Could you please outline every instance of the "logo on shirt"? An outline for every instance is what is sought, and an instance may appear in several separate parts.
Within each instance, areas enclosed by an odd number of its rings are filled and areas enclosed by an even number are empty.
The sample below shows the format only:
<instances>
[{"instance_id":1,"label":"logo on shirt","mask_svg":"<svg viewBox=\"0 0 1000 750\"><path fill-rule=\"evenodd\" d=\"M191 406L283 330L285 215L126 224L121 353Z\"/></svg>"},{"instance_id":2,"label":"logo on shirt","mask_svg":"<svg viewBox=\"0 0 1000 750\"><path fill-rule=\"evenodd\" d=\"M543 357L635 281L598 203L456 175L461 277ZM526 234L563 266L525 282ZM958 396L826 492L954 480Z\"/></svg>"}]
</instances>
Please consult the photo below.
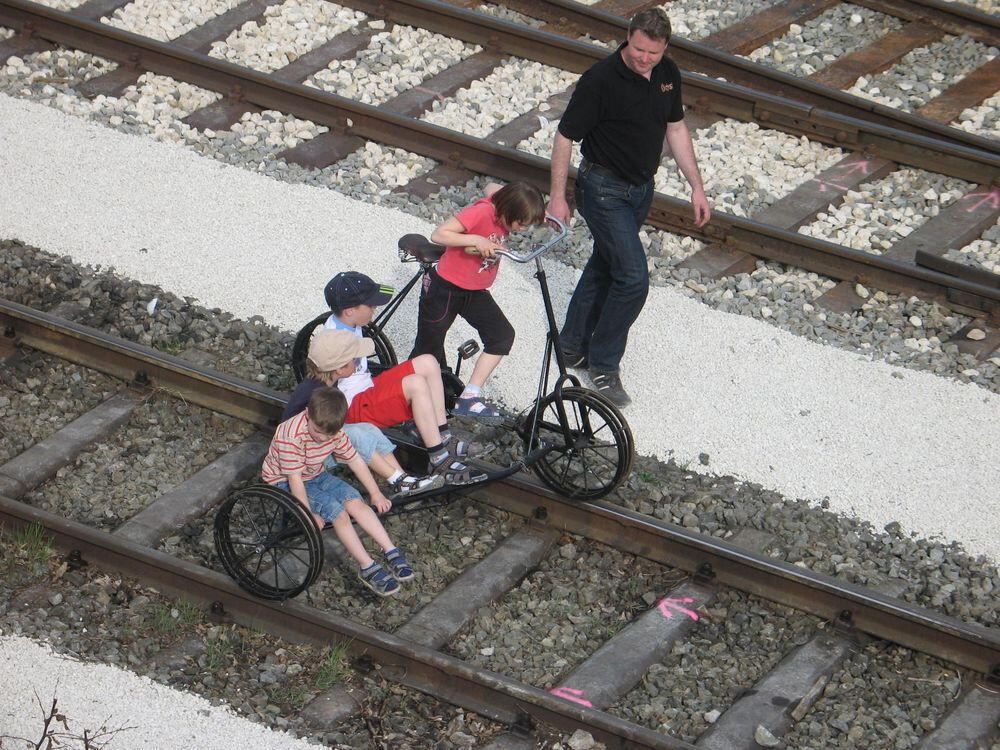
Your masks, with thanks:
<instances>
[{"instance_id":1,"label":"logo on shirt","mask_svg":"<svg viewBox=\"0 0 1000 750\"><path fill-rule=\"evenodd\" d=\"M660 85L661 93L665 93L669 92L673 90L673 83L663 83Z\"/></svg>"}]
</instances>

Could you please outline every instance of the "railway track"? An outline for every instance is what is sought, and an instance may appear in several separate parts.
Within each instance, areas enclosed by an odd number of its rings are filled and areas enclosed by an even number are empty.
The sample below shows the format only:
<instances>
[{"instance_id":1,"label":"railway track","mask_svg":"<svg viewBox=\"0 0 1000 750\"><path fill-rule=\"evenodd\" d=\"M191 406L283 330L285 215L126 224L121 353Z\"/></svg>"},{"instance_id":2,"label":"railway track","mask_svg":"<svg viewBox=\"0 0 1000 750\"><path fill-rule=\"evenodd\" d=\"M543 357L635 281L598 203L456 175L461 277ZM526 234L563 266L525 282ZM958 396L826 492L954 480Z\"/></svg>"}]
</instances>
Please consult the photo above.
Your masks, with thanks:
<instances>
[{"instance_id":1,"label":"railway track","mask_svg":"<svg viewBox=\"0 0 1000 750\"><path fill-rule=\"evenodd\" d=\"M312 606L297 601L274 605L251 598L222 574L200 564L203 554L168 555L156 549L181 526L211 527L212 509L234 483L257 469L267 438L255 433L196 475L184 480L111 531L86 525L21 502L89 446L106 438L128 419L149 389L250 423L248 433L271 424L284 403L280 393L13 303L0 302L0 320L8 357L19 347L30 347L121 379L121 390L69 425L0 465L0 518L8 529L40 523L74 562L90 562L211 608L217 618L260 627L293 640L324 644L346 639L358 664L381 667L381 675L512 726L512 736L496 742L522 741L535 723L565 731L584 729L611 747L753 747L763 727L772 738L784 735L820 701L827 681L869 637L888 640L945 661L969 676L968 687L923 739L921 747L964 747L993 738L1000 715L1000 639L994 630L957 620L893 598L891 580L879 591L852 585L776 560L764 553L767 541L747 530L727 541L694 533L608 503L571 503L552 495L522 476L470 499L510 514L507 530L453 581L427 575L434 590L395 615L393 628L371 627L334 612L343 593L321 578ZM547 691L452 655L469 649L467 629L494 601L516 597L520 580L539 565L569 569L569 578L584 577L562 550L552 563L556 543L567 532L635 559L614 590L622 588L647 565L662 565L664 572L647 579L661 586L649 601L637 595L627 611L635 615L585 658L568 657ZM759 597L780 606L770 617L792 617L790 608L813 617L808 634L753 685L733 686L734 701L693 744L623 717L619 702L640 686L647 672L676 647L691 641L710 648L699 636L722 604L737 595ZM336 546L325 540L331 557L337 558Z\"/></svg>"},{"instance_id":2,"label":"railway track","mask_svg":"<svg viewBox=\"0 0 1000 750\"><path fill-rule=\"evenodd\" d=\"M946 35L964 35L989 48L1000 46L1000 21L994 16L959 3L888 1L875 0L849 4L831 0L816 2L808 0L788 0L760 9L735 9L734 15L749 14L728 26L698 30L697 39L678 33L671 41L671 55L682 69L739 84L759 92L790 99L829 111L889 127L996 152L996 140L949 126L966 109L975 108L996 94L997 60L984 60L956 83L942 83L944 90L913 112L866 99L848 91L860 78L878 75L915 50L938 42ZM651 4L640 0L603 0L590 6L569 0L511 0L502 5L544 23L540 29L569 37L587 37L612 43L625 37L628 17ZM872 18L854 20L855 35L866 30L860 24L890 18L892 31L867 41L863 33L850 53L823 60L822 68L804 74L772 49L794 25L798 27L830 17L837 19L846 6L855 16L861 7L873 11ZM674 3L670 8L683 29L686 9ZM819 46L809 57L822 57L824 50ZM456 2L460 7L475 7L475 2Z\"/></svg>"},{"instance_id":3,"label":"railway track","mask_svg":"<svg viewBox=\"0 0 1000 750\"><path fill-rule=\"evenodd\" d=\"M752 270L757 258L767 258L842 280L817 302L840 313L857 309L865 302L856 292L858 284L936 301L974 318L969 329L996 320L1000 290L996 274L943 258L949 248L960 248L976 238L1000 216L996 151L895 129L786 98L691 74L684 82L695 108L692 123L704 125L730 117L843 148L846 155L749 218L720 212L704 231L692 227L686 202L658 192L648 221L652 226L703 240L706 246L680 264L705 280ZM249 112L273 109L309 119L329 131L274 156L310 168L327 168L362 147L367 139L434 159L439 165L399 188L419 198L433 194L442 186L480 173L547 184L547 160L521 149L546 152L546 144L526 146L539 129L539 116L557 117L566 101L562 92L478 138L427 123L426 116L435 103L493 72L508 54L574 71L583 70L606 52L598 47L429 0L402 0L389 8L358 0L347 5L355 10L382 15L384 23L413 23L484 48L375 107L351 101L324 90L316 73L364 48L376 30L370 26L344 31L269 74L234 65L205 53L249 20L260 20L270 1L246 2L166 44L109 27L94 21L126 3L90 0L67 15L20 0L0 2L0 23L23 32L0 44L0 55L43 49L54 42L122 62L116 70L89 79L78 88L88 96L119 96L145 69L223 93L222 98L184 118L191 127L214 130L230 128ZM874 185L905 168L918 168L966 181L960 197L906 235L880 245L877 253L798 232L863 186ZM996 347L995 335L976 345L959 335L955 340L984 358Z\"/></svg>"}]
</instances>

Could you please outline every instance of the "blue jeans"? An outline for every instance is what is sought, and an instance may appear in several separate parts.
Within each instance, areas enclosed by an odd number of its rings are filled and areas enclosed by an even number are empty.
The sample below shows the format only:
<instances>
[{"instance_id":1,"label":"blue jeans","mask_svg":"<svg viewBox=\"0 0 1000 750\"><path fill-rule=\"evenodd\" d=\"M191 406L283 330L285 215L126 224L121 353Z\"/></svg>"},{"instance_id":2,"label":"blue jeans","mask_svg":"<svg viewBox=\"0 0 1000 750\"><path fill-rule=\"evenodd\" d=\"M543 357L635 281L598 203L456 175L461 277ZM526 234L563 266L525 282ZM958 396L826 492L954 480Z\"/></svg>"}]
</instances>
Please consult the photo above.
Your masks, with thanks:
<instances>
[{"instance_id":1,"label":"blue jeans","mask_svg":"<svg viewBox=\"0 0 1000 750\"><path fill-rule=\"evenodd\" d=\"M395 450L395 445L382 432L377 426L368 423L361 422L343 425L343 429L354 447L366 464L370 464L372 456L376 453L381 454L389 454ZM325 465L328 471L332 471L340 465L332 454L326 460Z\"/></svg>"},{"instance_id":2,"label":"blue jeans","mask_svg":"<svg viewBox=\"0 0 1000 750\"><path fill-rule=\"evenodd\" d=\"M587 355L591 369L603 372L617 372L626 347L629 330L643 307L648 293L649 283L646 254L639 238L639 231L649 211L653 195L653 184L633 185L615 176L608 171L585 162L578 172L575 189L578 209L586 221L594 240L593 250L570 301L559 341L566 350Z\"/></svg>"},{"instance_id":3,"label":"blue jeans","mask_svg":"<svg viewBox=\"0 0 1000 750\"><path fill-rule=\"evenodd\" d=\"M325 471L317 476L304 482L307 496L312 511L319 515L326 521L334 521L344 510L344 503L352 499L360 499L360 492L349 484ZM289 483L283 480L273 485L290 492Z\"/></svg>"}]
</instances>

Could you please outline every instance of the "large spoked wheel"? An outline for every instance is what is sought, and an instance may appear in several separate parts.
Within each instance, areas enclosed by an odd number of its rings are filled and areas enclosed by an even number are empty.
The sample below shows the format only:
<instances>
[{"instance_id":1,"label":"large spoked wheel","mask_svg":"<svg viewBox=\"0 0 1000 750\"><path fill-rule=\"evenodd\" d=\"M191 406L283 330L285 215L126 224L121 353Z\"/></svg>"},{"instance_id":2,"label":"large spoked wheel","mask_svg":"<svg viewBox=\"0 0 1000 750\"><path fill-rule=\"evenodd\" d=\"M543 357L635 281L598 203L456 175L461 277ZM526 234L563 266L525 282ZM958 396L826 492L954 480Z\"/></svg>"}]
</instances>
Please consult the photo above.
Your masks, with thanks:
<instances>
[{"instance_id":1,"label":"large spoked wheel","mask_svg":"<svg viewBox=\"0 0 1000 750\"><path fill-rule=\"evenodd\" d=\"M310 513L289 492L259 483L238 491L229 496L216 515L214 527L214 538L217 552L225 570L240 586L254 595L266 600L283 600L296 596L313 583L322 570L324 555L320 534Z\"/></svg>"},{"instance_id":2,"label":"large spoked wheel","mask_svg":"<svg viewBox=\"0 0 1000 750\"><path fill-rule=\"evenodd\" d=\"M322 327L330 315L329 311L319 315L308 323L297 333L292 350L292 367L297 382L301 382L305 378L306 360L308 352L309 341L316 330ZM374 375L399 363L395 351L384 333L371 326L365 326L364 331L365 336L371 338L375 344L375 352L369 359L369 368Z\"/></svg>"},{"instance_id":3,"label":"large spoked wheel","mask_svg":"<svg viewBox=\"0 0 1000 750\"><path fill-rule=\"evenodd\" d=\"M540 418L538 437L547 444L556 446L533 464L533 470L544 483L558 493L571 499L592 500L603 497L617 487L630 473L634 452L634 441L627 422L615 406L596 392L583 388L570 387L562 389L560 399L554 394L547 395L536 408ZM569 432L569 441L560 423L559 404L564 408ZM530 427L537 411L533 410L522 424L527 431ZM526 450L531 451L530 435L524 435Z\"/></svg>"}]
</instances>

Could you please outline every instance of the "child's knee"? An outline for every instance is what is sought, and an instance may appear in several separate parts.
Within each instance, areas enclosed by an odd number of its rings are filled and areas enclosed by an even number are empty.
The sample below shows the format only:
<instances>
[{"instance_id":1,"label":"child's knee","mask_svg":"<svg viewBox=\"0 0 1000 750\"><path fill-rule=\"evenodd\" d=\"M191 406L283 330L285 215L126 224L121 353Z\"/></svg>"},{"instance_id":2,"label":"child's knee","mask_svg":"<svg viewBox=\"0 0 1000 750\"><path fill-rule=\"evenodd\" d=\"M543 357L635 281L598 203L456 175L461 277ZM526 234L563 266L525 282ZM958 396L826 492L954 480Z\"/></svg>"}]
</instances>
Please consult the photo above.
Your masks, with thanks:
<instances>
[{"instance_id":1,"label":"child's knee","mask_svg":"<svg viewBox=\"0 0 1000 750\"><path fill-rule=\"evenodd\" d=\"M423 374L434 371L439 371L440 367L438 361L434 355L430 354L421 354L414 358L412 362L415 370Z\"/></svg>"},{"instance_id":2,"label":"child's knee","mask_svg":"<svg viewBox=\"0 0 1000 750\"><path fill-rule=\"evenodd\" d=\"M370 510L369 506L359 497L349 499L344 502L344 508L347 513L353 517L360 513L363 513Z\"/></svg>"},{"instance_id":3,"label":"child's knee","mask_svg":"<svg viewBox=\"0 0 1000 750\"><path fill-rule=\"evenodd\" d=\"M489 342L484 342L484 353L495 355L504 356L508 355L512 349L515 339L515 332L513 327L508 327L508 329L499 333L496 337L492 338Z\"/></svg>"}]
</instances>

